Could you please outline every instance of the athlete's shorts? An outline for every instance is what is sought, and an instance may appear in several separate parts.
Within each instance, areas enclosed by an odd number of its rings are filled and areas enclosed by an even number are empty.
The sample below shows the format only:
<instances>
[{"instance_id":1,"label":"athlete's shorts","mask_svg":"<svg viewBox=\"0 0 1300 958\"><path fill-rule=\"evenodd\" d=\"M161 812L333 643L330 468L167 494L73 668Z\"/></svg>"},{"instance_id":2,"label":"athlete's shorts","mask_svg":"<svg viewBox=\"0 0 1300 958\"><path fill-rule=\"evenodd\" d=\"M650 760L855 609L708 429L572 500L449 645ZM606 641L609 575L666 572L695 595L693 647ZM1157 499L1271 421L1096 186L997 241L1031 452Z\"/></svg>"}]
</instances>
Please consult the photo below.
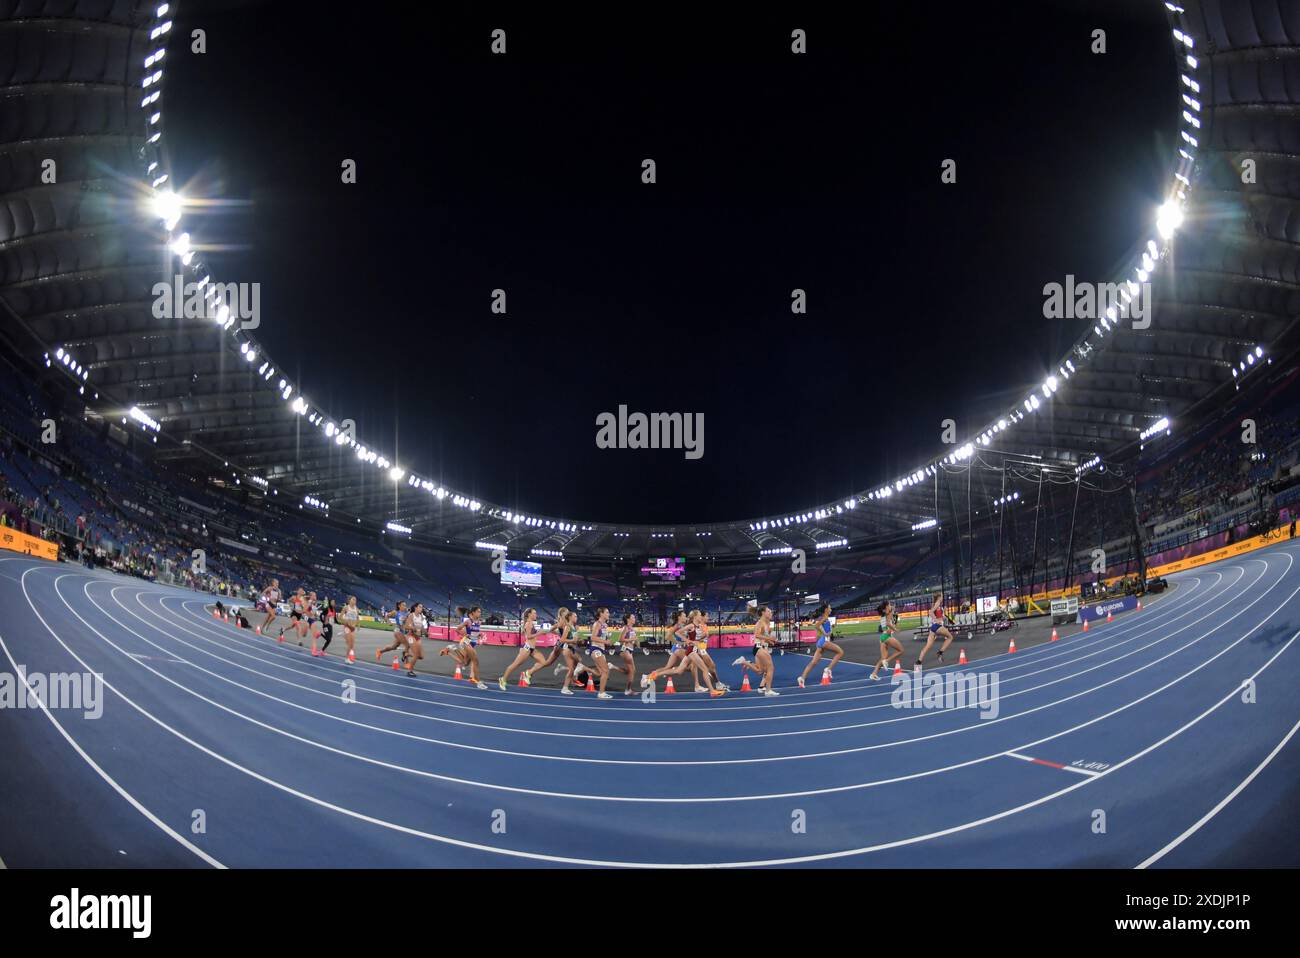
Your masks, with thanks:
<instances>
[{"instance_id":1,"label":"athlete's shorts","mask_svg":"<svg viewBox=\"0 0 1300 958\"><path fill-rule=\"evenodd\" d=\"M457 644L471 648L475 647L479 641L470 639L467 637L459 640Z\"/></svg>"},{"instance_id":2,"label":"athlete's shorts","mask_svg":"<svg viewBox=\"0 0 1300 958\"><path fill-rule=\"evenodd\" d=\"M829 636L823 634L817 638L815 646L818 649L822 649L829 640Z\"/></svg>"},{"instance_id":3,"label":"athlete's shorts","mask_svg":"<svg viewBox=\"0 0 1300 958\"><path fill-rule=\"evenodd\" d=\"M942 624L931 623L928 630L932 633L937 633L940 628L942 628Z\"/></svg>"},{"instance_id":4,"label":"athlete's shorts","mask_svg":"<svg viewBox=\"0 0 1300 958\"><path fill-rule=\"evenodd\" d=\"M264 600L259 600L256 604L257 611L265 613L269 611L268 603Z\"/></svg>"},{"instance_id":5,"label":"athlete's shorts","mask_svg":"<svg viewBox=\"0 0 1300 958\"><path fill-rule=\"evenodd\" d=\"M588 653L594 658L603 658L605 654L604 647L592 645L588 645Z\"/></svg>"},{"instance_id":6,"label":"athlete's shorts","mask_svg":"<svg viewBox=\"0 0 1300 958\"><path fill-rule=\"evenodd\" d=\"M879 637L879 642L882 644L886 644L889 640L893 638L893 632L882 632Z\"/></svg>"},{"instance_id":7,"label":"athlete's shorts","mask_svg":"<svg viewBox=\"0 0 1300 958\"><path fill-rule=\"evenodd\" d=\"M707 655L708 646L707 641L697 641L694 651L702 655Z\"/></svg>"},{"instance_id":8,"label":"athlete's shorts","mask_svg":"<svg viewBox=\"0 0 1300 958\"><path fill-rule=\"evenodd\" d=\"M291 611L290 616L291 620L298 621L302 620L302 614L297 611Z\"/></svg>"}]
</instances>

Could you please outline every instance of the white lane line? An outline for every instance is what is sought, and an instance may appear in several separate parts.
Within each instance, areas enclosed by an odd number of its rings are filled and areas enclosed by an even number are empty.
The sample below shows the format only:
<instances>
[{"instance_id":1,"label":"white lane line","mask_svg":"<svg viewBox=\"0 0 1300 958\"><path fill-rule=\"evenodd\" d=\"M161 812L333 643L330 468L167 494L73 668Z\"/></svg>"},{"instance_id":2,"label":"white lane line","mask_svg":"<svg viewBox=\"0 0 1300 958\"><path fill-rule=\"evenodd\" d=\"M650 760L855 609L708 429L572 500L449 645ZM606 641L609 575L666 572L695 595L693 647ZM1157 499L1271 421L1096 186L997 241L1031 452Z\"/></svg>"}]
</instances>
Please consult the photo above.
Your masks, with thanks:
<instances>
[{"instance_id":1,"label":"white lane line","mask_svg":"<svg viewBox=\"0 0 1300 958\"><path fill-rule=\"evenodd\" d=\"M177 832L138 800L92 759L55 717L38 695L14 659L1 635L0 645L14 672L29 689L29 701L35 701L42 712L83 761L107 784L139 813L164 833L208 864L216 868L225 868L223 864ZM78 658L82 665L87 665Z\"/></svg>"},{"instance_id":2,"label":"white lane line","mask_svg":"<svg viewBox=\"0 0 1300 958\"><path fill-rule=\"evenodd\" d=\"M1059 763L1024 755L1013 751L1009 751L1003 754L1009 757L1018 759L1023 761L1042 765L1065 771L1069 771L1088 776L1100 776L1100 771L1071 766Z\"/></svg>"},{"instance_id":3,"label":"white lane line","mask_svg":"<svg viewBox=\"0 0 1300 958\"><path fill-rule=\"evenodd\" d=\"M1233 790L1200 819L1176 838L1135 867L1139 869L1146 869L1183 843L1188 838L1197 832L1225 807L1259 775L1295 735L1300 726L1299 720L1277 744L1255 769L1250 772Z\"/></svg>"},{"instance_id":4,"label":"white lane line","mask_svg":"<svg viewBox=\"0 0 1300 958\"><path fill-rule=\"evenodd\" d=\"M649 867L685 869L787 865L840 859L920 843L975 828L1022 812L1045 803L1104 777L1088 778L1074 785L996 814L938 831L872 846L792 858L712 863L676 863L608 861L580 859L491 847L422 831L375 818L299 791L246 768L194 741L151 714L105 680L105 685L132 707L186 743L217 760L265 784L310 803L383 828L446 844L512 857L568 864L616 867ZM1106 775L1142 757L1186 731L1238 694L1235 688L1204 712L1161 740L1109 769ZM27 593L24 573L22 585L27 602L50 634L84 667L89 668L46 623ZM1265 671L1295 640L1297 633L1248 679L1253 680ZM1250 632L1259 628L1282 607L1278 607ZM1224 653L1226 649L1192 671L1197 671ZM1245 635L1228 649L1245 640ZM1142 698L1147 698L1162 690L1157 690ZM149 666L137 663L152 671Z\"/></svg>"}]
</instances>

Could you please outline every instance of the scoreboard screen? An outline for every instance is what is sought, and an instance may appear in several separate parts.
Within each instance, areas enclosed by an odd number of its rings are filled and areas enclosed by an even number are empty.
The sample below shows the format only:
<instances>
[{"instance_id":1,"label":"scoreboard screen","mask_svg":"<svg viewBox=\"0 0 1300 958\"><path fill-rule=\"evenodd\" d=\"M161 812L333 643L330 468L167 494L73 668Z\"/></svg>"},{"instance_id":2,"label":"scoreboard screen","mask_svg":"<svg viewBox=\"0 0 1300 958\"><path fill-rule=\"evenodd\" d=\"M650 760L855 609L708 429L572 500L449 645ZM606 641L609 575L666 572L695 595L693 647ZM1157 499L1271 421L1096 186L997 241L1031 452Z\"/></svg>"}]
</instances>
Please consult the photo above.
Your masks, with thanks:
<instances>
[{"instance_id":1,"label":"scoreboard screen","mask_svg":"<svg viewBox=\"0 0 1300 958\"><path fill-rule=\"evenodd\" d=\"M542 584L542 567L540 563L515 560L505 560L501 569L500 578L501 584L529 588L540 588Z\"/></svg>"},{"instance_id":2,"label":"scoreboard screen","mask_svg":"<svg viewBox=\"0 0 1300 958\"><path fill-rule=\"evenodd\" d=\"M649 581L666 582L676 582L685 578L685 570L684 559L679 558L652 558L647 560L647 564L641 568L641 577Z\"/></svg>"}]
</instances>

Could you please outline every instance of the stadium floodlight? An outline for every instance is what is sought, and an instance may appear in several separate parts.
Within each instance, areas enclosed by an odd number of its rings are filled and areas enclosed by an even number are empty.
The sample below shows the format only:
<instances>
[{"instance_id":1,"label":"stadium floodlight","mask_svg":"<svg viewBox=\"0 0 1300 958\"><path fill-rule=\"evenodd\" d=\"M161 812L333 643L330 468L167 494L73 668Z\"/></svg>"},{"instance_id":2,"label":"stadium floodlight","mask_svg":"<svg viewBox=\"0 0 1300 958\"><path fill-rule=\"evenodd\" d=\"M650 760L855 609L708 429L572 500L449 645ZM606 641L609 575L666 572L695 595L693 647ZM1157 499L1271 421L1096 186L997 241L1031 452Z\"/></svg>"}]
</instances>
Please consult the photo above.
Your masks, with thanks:
<instances>
[{"instance_id":1,"label":"stadium floodlight","mask_svg":"<svg viewBox=\"0 0 1300 958\"><path fill-rule=\"evenodd\" d=\"M137 422L141 425L156 432L160 430L160 424L137 406L132 406L128 413L129 417Z\"/></svg>"},{"instance_id":2,"label":"stadium floodlight","mask_svg":"<svg viewBox=\"0 0 1300 958\"><path fill-rule=\"evenodd\" d=\"M385 526L387 530L407 535L412 535L412 530L411 528L396 522L388 521Z\"/></svg>"},{"instance_id":3,"label":"stadium floodlight","mask_svg":"<svg viewBox=\"0 0 1300 958\"><path fill-rule=\"evenodd\" d=\"M915 532L935 527L938 524L937 519L930 518L912 524L911 529Z\"/></svg>"},{"instance_id":4,"label":"stadium floodlight","mask_svg":"<svg viewBox=\"0 0 1300 958\"><path fill-rule=\"evenodd\" d=\"M152 209L155 215L163 222L165 227L170 231L180 219L183 207L183 200L179 195L169 189L161 192L156 192L151 201Z\"/></svg>"},{"instance_id":5,"label":"stadium floodlight","mask_svg":"<svg viewBox=\"0 0 1300 958\"><path fill-rule=\"evenodd\" d=\"M1141 432L1140 439L1144 441L1157 434L1163 431L1169 431L1170 427L1170 422L1167 417L1162 417L1146 429Z\"/></svg>"},{"instance_id":6,"label":"stadium floodlight","mask_svg":"<svg viewBox=\"0 0 1300 958\"><path fill-rule=\"evenodd\" d=\"M1168 200L1157 211L1156 223L1157 231L1166 239L1170 238L1183 222L1184 216L1181 206L1175 200Z\"/></svg>"},{"instance_id":7,"label":"stadium floodlight","mask_svg":"<svg viewBox=\"0 0 1300 958\"><path fill-rule=\"evenodd\" d=\"M1262 347L1256 345L1255 351L1255 355L1260 358L1264 357L1263 356L1263 352Z\"/></svg>"},{"instance_id":8,"label":"stadium floodlight","mask_svg":"<svg viewBox=\"0 0 1300 958\"><path fill-rule=\"evenodd\" d=\"M401 480L405 474L405 471L398 466L394 466L389 470L389 475L392 480L396 482Z\"/></svg>"}]
</instances>

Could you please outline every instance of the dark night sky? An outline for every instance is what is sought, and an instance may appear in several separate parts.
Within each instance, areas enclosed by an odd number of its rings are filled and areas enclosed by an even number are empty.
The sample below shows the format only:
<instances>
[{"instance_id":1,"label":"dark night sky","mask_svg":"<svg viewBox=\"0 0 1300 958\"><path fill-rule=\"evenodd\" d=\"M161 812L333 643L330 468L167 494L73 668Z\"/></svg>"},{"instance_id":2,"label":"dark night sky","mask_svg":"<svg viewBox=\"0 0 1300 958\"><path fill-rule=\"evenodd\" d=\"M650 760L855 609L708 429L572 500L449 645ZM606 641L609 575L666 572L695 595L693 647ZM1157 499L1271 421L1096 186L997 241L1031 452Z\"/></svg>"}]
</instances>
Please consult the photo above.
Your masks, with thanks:
<instances>
[{"instance_id":1,"label":"dark night sky","mask_svg":"<svg viewBox=\"0 0 1300 958\"><path fill-rule=\"evenodd\" d=\"M262 283L262 327L254 334L324 410L357 420L359 439L451 489L529 512L608 521L724 520L809 508L890 479L936 453L941 418L955 418L964 438L1039 382L1079 332L1073 324L1042 319L1042 287L1067 275L1108 282L1146 236L1175 152L1176 76L1165 13L1158 1L872 4L865 23L795 5L719 16L695 7L629 6L627 14L528 16L429 3L436 13L325 14L326 4L186 1L168 60L165 121L177 182L187 194L237 202L186 218L197 242L229 247L207 255L217 279ZM705 413L705 458L687 462L680 451L597 451L595 417L625 402L632 410ZM195 26L207 30L208 53L191 56L181 42ZM490 30L508 30L508 56L488 54ZM809 54L788 53L793 26L808 30ZM792 288L808 291L809 315L790 315ZM509 315L489 312L490 290L507 290ZM343 158L358 160L358 185L339 182ZM958 184L940 184L940 162L958 160ZM642 158L657 160L659 183L640 183ZM1092 29L1107 30L1108 53L1089 52Z\"/></svg>"}]
</instances>

